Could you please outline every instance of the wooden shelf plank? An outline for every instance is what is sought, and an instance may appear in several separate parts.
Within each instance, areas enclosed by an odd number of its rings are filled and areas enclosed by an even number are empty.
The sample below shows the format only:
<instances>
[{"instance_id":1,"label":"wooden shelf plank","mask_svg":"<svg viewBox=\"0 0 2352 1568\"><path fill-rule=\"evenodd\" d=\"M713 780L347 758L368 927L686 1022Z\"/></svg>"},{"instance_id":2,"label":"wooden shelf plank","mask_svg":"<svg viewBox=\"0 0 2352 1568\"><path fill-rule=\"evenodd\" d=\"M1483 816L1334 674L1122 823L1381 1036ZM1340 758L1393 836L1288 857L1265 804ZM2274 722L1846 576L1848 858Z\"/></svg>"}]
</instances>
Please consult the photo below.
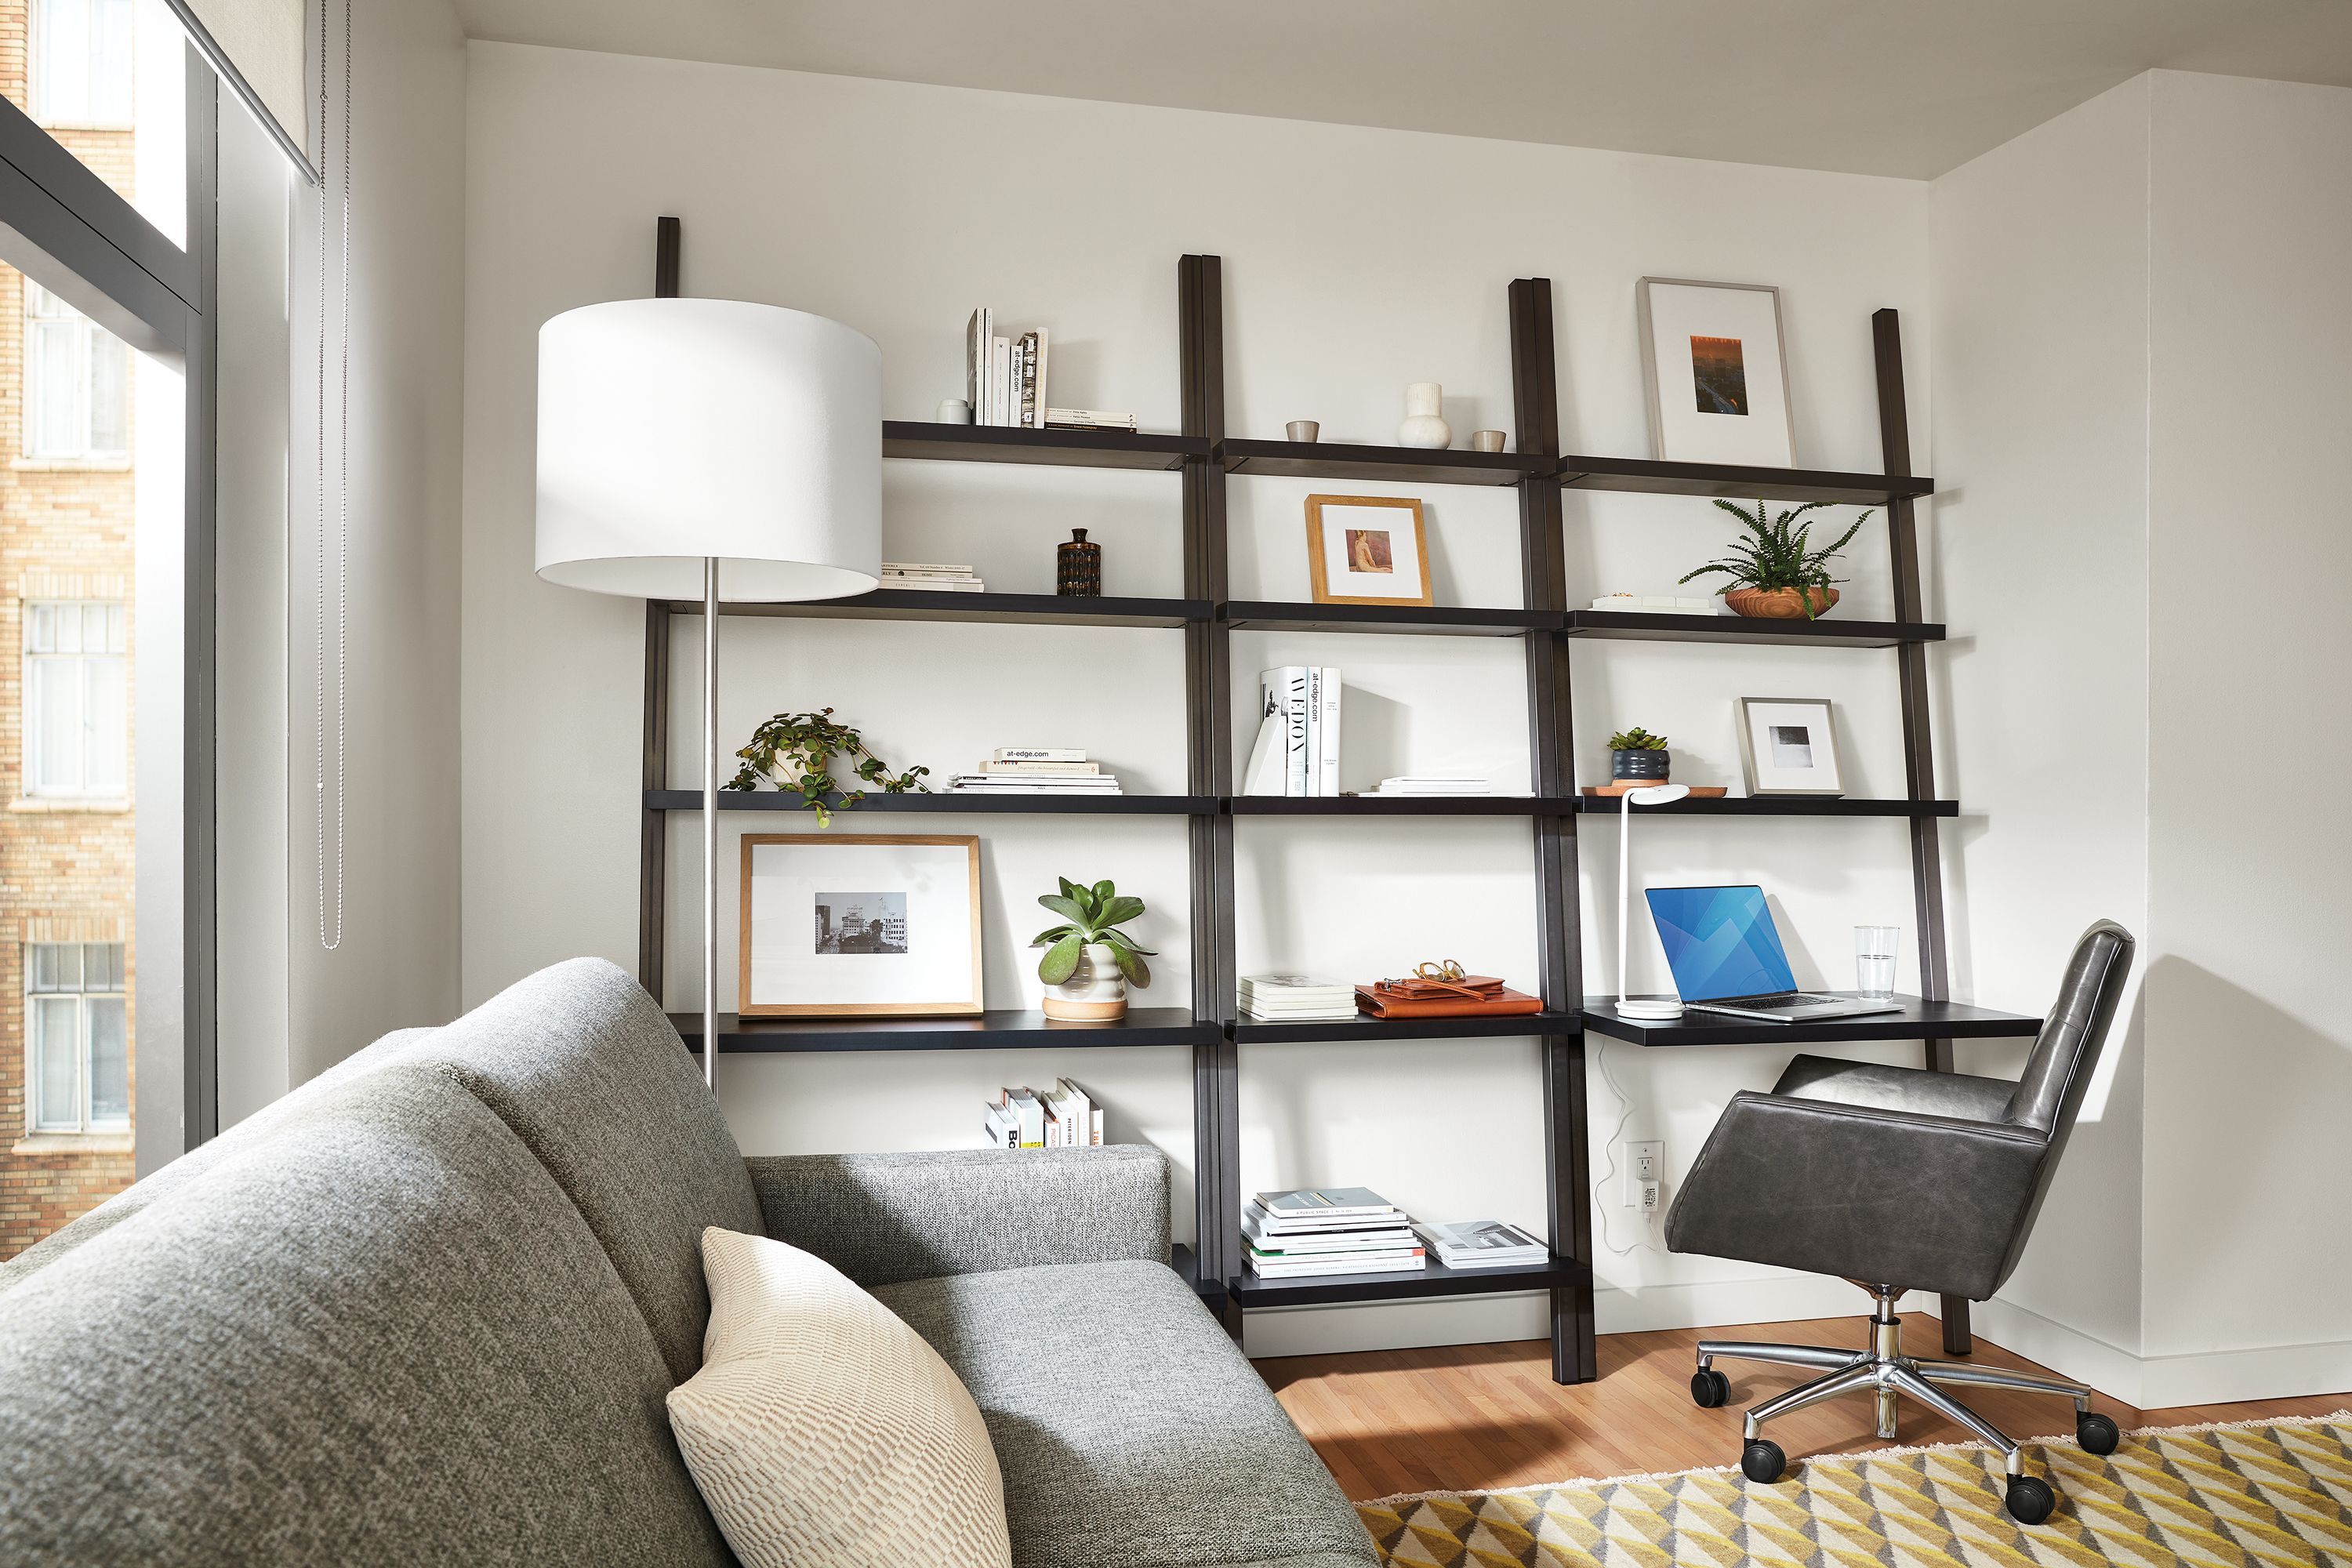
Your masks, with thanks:
<instances>
[{"instance_id":1,"label":"wooden shelf plank","mask_svg":"<svg viewBox=\"0 0 2352 1568\"><path fill-rule=\"evenodd\" d=\"M1219 444L1216 456L1227 472L1262 476L1477 486L1506 486L1549 471L1551 459L1538 455L1333 443L1229 439Z\"/></svg>"},{"instance_id":2,"label":"wooden shelf plank","mask_svg":"<svg viewBox=\"0 0 2352 1568\"><path fill-rule=\"evenodd\" d=\"M1494 795L1416 796L1344 795L1334 797L1244 795L1231 796L1226 804L1232 815L1287 816L1526 816L1577 815L1580 807L1575 797Z\"/></svg>"},{"instance_id":3,"label":"wooden shelf plank","mask_svg":"<svg viewBox=\"0 0 2352 1568\"><path fill-rule=\"evenodd\" d=\"M1557 1256L1545 1263L1484 1268L1450 1268L1433 1258L1420 1271L1334 1275L1268 1279L1244 1270L1230 1286L1239 1304L1245 1308L1316 1305L1510 1292L1571 1287L1591 1281L1590 1269L1573 1260Z\"/></svg>"},{"instance_id":4,"label":"wooden shelf plank","mask_svg":"<svg viewBox=\"0 0 2352 1568\"><path fill-rule=\"evenodd\" d=\"M1123 1019L1111 1023L1064 1023L1030 1010L989 1010L976 1016L950 1017L743 1018L730 1012L719 1015L720 1054L829 1051L963 1050L1076 1046L1087 1048L1183 1046L1214 1043L1223 1037L1220 1022L1197 1020L1185 1008L1131 1008ZM689 1049L698 1049L701 1034L700 1014L670 1014L670 1020Z\"/></svg>"},{"instance_id":5,"label":"wooden shelf plank","mask_svg":"<svg viewBox=\"0 0 2352 1568\"><path fill-rule=\"evenodd\" d=\"M1958 801L1800 796L1727 796L1709 798L1688 797L1667 805L1633 806L1636 815L1711 816L1812 816L1950 817L1958 816ZM1620 796L1578 796L1580 812L1586 815L1617 815L1622 809Z\"/></svg>"},{"instance_id":6,"label":"wooden shelf plank","mask_svg":"<svg viewBox=\"0 0 2352 1568\"><path fill-rule=\"evenodd\" d=\"M1312 1043L1524 1037L1580 1032L1580 1015L1549 1012L1513 1017L1427 1017L1384 1019L1362 1016L1354 1019L1311 1022L1276 1022L1242 1016L1233 1029L1236 1044Z\"/></svg>"},{"instance_id":7,"label":"wooden shelf plank","mask_svg":"<svg viewBox=\"0 0 2352 1568\"><path fill-rule=\"evenodd\" d=\"M1567 455L1559 460L1559 478L1569 488L1742 500L1814 501L1883 507L1894 497L1922 497L1932 493L1935 482L1927 478Z\"/></svg>"},{"instance_id":8,"label":"wooden shelf plank","mask_svg":"<svg viewBox=\"0 0 2352 1568\"><path fill-rule=\"evenodd\" d=\"M1085 794L988 795L938 793L893 795L871 791L856 805L838 808L835 817L877 813L966 813L1213 816L1219 814L1220 801L1213 796ZM719 807L726 811L801 812L806 809L799 796L777 791L746 792L720 791ZM646 809L668 811L699 811L702 798L699 790L659 790L645 792Z\"/></svg>"},{"instance_id":9,"label":"wooden shelf plank","mask_svg":"<svg viewBox=\"0 0 2352 1568\"><path fill-rule=\"evenodd\" d=\"M1896 996L1902 1012L1805 1022L1772 1023L1688 1011L1681 1018L1661 1022L1621 1018L1609 996L1587 996L1582 1015L1584 1027L1591 1032L1647 1046L1775 1045L1950 1038L2026 1037L2038 1035L2044 1020L1950 1002L1936 1003L1914 996Z\"/></svg>"},{"instance_id":10,"label":"wooden shelf plank","mask_svg":"<svg viewBox=\"0 0 2352 1568\"><path fill-rule=\"evenodd\" d=\"M1587 638L1790 646L1837 646L1878 648L1945 640L1946 627L1939 624L1818 619L1811 621L1648 612L1580 610L1567 613L1564 629L1569 636Z\"/></svg>"},{"instance_id":11,"label":"wooden shelf plank","mask_svg":"<svg viewBox=\"0 0 2352 1568\"><path fill-rule=\"evenodd\" d=\"M1206 459L1211 450L1205 438L1170 434L1047 430L908 421L884 422L883 455L887 458L1174 471L1188 458Z\"/></svg>"},{"instance_id":12,"label":"wooden shelf plank","mask_svg":"<svg viewBox=\"0 0 2352 1568\"><path fill-rule=\"evenodd\" d=\"M842 618L914 621L1153 627L1176 627L1213 617L1215 605L1209 600L1112 597L1083 597L1025 594L963 593L885 588L863 595L834 599L790 603L730 603L721 606L724 615L793 618ZM699 615L698 602L672 601L669 607L674 614Z\"/></svg>"},{"instance_id":13,"label":"wooden shelf plank","mask_svg":"<svg viewBox=\"0 0 2352 1568\"><path fill-rule=\"evenodd\" d=\"M1532 630L1552 629L1560 624L1557 612L1502 608L1326 605L1304 603L1238 601L1223 605L1222 617L1235 629L1377 634L1517 637Z\"/></svg>"}]
</instances>

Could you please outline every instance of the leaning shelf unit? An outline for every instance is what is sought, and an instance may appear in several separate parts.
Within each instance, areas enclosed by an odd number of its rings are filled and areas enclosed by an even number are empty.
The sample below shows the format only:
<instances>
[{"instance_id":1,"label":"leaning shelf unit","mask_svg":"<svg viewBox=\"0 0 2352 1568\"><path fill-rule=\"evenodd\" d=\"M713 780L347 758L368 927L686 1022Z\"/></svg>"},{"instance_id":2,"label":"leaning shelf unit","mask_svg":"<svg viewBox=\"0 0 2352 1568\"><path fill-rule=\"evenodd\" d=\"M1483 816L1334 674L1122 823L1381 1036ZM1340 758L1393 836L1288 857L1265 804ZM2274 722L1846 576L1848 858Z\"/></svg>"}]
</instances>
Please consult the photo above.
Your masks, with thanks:
<instances>
[{"instance_id":1,"label":"leaning shelf unit","mask_svg":"<svg viewBox=\"0 0 2352 1568\"><path fill-rule=\"evenodd\" d=\"M1948 1005L1937 824L1958 806L1935 796L1924 651L1946 633L1923 616L1913 503L1934 487L1911 472L1897 313L1883 309L1873 319L1885 473L1843 473L1562 455L1559 447L1550 282L1517 279L1507 291L1518 451L1498 454L1230 438L1225 434L1221 258L1185 255L1178 264L1182 430L1179 435L1045 431L886 421L886 458L1166 471L1181 483L1182 597L1112 599L887 590L826 602L724 605L735 615L1180 628L1184 636L1188 770L1185 795L1095 796L866 795L859 813L1159 814L1183 817L1189 833L1192 1005L1135 1009L1115 1026L1051 1025L1035 1012L992 1010L974 1019L719 1019L721 1053L1189 1045L1193 1054L1197 1246L1174 1260L1237 1335L1247 1309L1548 1290L1554 1379L1566 1384L1596 1377L1585 1031L1660 1045L1730 1043L1738 1029L1633 1030L1583 997L1578 868L1578 821L1620 804L1580 795L1573 773L1571 648L1581 639L1628 639L1895 650L1901 695L1906 793L1895 800L1754 797L1689 800L1643 811L1697 816L1885 816L1908 821L1922 989L1904 1017L1859 1031L1787 1031L1776 1038L1925 1039L1927 1066L1951 1070L1951 1036L2031 1033L2039 1022ZM1532 1036L1539 1044L1550 1259L1519 1268L1263 1280L1244 1270L1240 1233L1238 1053L1251 1045ZM1469 815L1528 818L1540 922L1542 1014L1509 1019L1265 1023L1236 1016L1234 826L1238 816ZM1514 637L1524 642L1534 792L1530 796L1385 799L1268 797L1234 795L1231 635L1236 629ZM1740 620L1570 609L1568 602L1562 493L1569 489L1866 504L1886 509L1897 618L1888 622ZM1227 597L1227 483L1234 474L1516 488L1518 497L1524 604L1518 609L1367 606L1239 601ZM667 815L700 808L699 792L668 787L668 664L673 616L699 615L698 602L654 602L646 622L639 975L658 996L663 974ZM797 796L721 793L721 810L794 810ZM1968 1349L1967 1301L1945 1300L1946 1343L1956 1354ZM689 1046L699 1049L699 1015L674 1016Z\"/></svg>"}]
</instances>

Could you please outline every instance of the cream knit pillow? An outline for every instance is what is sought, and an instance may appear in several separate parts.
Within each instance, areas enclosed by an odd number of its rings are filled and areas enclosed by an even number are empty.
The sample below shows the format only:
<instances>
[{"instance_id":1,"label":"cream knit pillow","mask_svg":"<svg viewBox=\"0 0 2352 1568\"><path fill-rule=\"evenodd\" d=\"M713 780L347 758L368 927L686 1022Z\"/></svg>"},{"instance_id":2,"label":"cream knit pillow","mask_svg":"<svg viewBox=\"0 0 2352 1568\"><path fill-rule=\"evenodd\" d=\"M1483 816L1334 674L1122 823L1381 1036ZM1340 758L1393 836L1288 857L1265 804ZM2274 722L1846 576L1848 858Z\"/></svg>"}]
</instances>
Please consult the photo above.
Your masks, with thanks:
<instances>
[{"instance_id":1,"label":"cream knit pillow","mask_svg":"<svg viewBox=\"0 0 2352 1568\"><path fill-rule=\"evenodd\" d=\"M981 1415L969 1392L940 1355L897 1316L821 1258L777 1240L707 1227L701 1251L712 1305L700 1372L667 1395L672 1428L694 1479L730 1546L748 1568L895 1568L901 1564L1010 1565L1011 1557L1001 1472Z\"/></svg>"}]
</instances>

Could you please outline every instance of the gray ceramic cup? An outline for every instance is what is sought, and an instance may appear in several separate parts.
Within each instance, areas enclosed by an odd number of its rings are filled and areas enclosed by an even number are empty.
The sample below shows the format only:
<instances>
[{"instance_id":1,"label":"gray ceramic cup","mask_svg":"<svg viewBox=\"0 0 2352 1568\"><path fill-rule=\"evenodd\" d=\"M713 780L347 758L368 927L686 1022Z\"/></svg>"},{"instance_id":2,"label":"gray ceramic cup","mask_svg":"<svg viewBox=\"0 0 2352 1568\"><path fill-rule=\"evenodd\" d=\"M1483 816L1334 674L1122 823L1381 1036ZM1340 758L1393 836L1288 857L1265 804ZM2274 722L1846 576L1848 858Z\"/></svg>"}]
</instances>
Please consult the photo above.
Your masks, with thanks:
<instances>
[{"instance_id":1,"label":"gray ceramic cup","mask_svg":"<svg viewBox=\"0 0 2352 1568\"><path fill-rule=\"evenodd\" d=\"M1287 423L1286 429L1290 441L1300 443L1312 443L1317 441L1319 434L1319 422L1311 420L1296 420Z\"/></svg>"},{"instance_id":2,"label":"gray ceramic cup","mask_svg":"<svg viewBox=\"0 0 2352 1568\"><path fill-rule=\"evenodd\" d=\"M1505 449L1506 433L1499 430L1481 430L1473 432L1470 439L1472 448L1479 452L1498 453Z\"/></svg>"}]
</instances>

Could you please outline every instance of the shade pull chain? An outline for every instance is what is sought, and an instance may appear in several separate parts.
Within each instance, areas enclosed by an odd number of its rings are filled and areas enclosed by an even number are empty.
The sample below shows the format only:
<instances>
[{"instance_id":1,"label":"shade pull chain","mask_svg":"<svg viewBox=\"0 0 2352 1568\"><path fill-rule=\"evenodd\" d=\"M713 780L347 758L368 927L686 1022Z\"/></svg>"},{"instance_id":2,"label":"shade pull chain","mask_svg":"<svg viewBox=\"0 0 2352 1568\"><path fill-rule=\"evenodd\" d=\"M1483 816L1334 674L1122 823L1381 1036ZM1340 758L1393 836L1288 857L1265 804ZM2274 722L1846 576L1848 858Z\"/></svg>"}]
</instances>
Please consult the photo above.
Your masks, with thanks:
<instances>
[{"instance_id":1,"label":"shade pull chain","mask_svg":"<svg viewBox=\"0 0 2352 1568\"><path fill-rule=\"evenodd\" d=\"M335 599L332 797L328 789L327 596L329 574L327 460L327 367L330 324L327 255L328 185L334 174L331 162L329 0L320 0L320 197L317 262L319 327L317 358L318 438L316 458L317 560L315 592L314 712L317 931L321 948L332 952L341 945L344 929L347 721L349 483L352 196L352 0L344 0L341 71L343 88L337 285L333 321L337 330L340 381L332 575ZM329 897L329 816L333 819L332 900Z\"/></svg>"}]
</instances>

